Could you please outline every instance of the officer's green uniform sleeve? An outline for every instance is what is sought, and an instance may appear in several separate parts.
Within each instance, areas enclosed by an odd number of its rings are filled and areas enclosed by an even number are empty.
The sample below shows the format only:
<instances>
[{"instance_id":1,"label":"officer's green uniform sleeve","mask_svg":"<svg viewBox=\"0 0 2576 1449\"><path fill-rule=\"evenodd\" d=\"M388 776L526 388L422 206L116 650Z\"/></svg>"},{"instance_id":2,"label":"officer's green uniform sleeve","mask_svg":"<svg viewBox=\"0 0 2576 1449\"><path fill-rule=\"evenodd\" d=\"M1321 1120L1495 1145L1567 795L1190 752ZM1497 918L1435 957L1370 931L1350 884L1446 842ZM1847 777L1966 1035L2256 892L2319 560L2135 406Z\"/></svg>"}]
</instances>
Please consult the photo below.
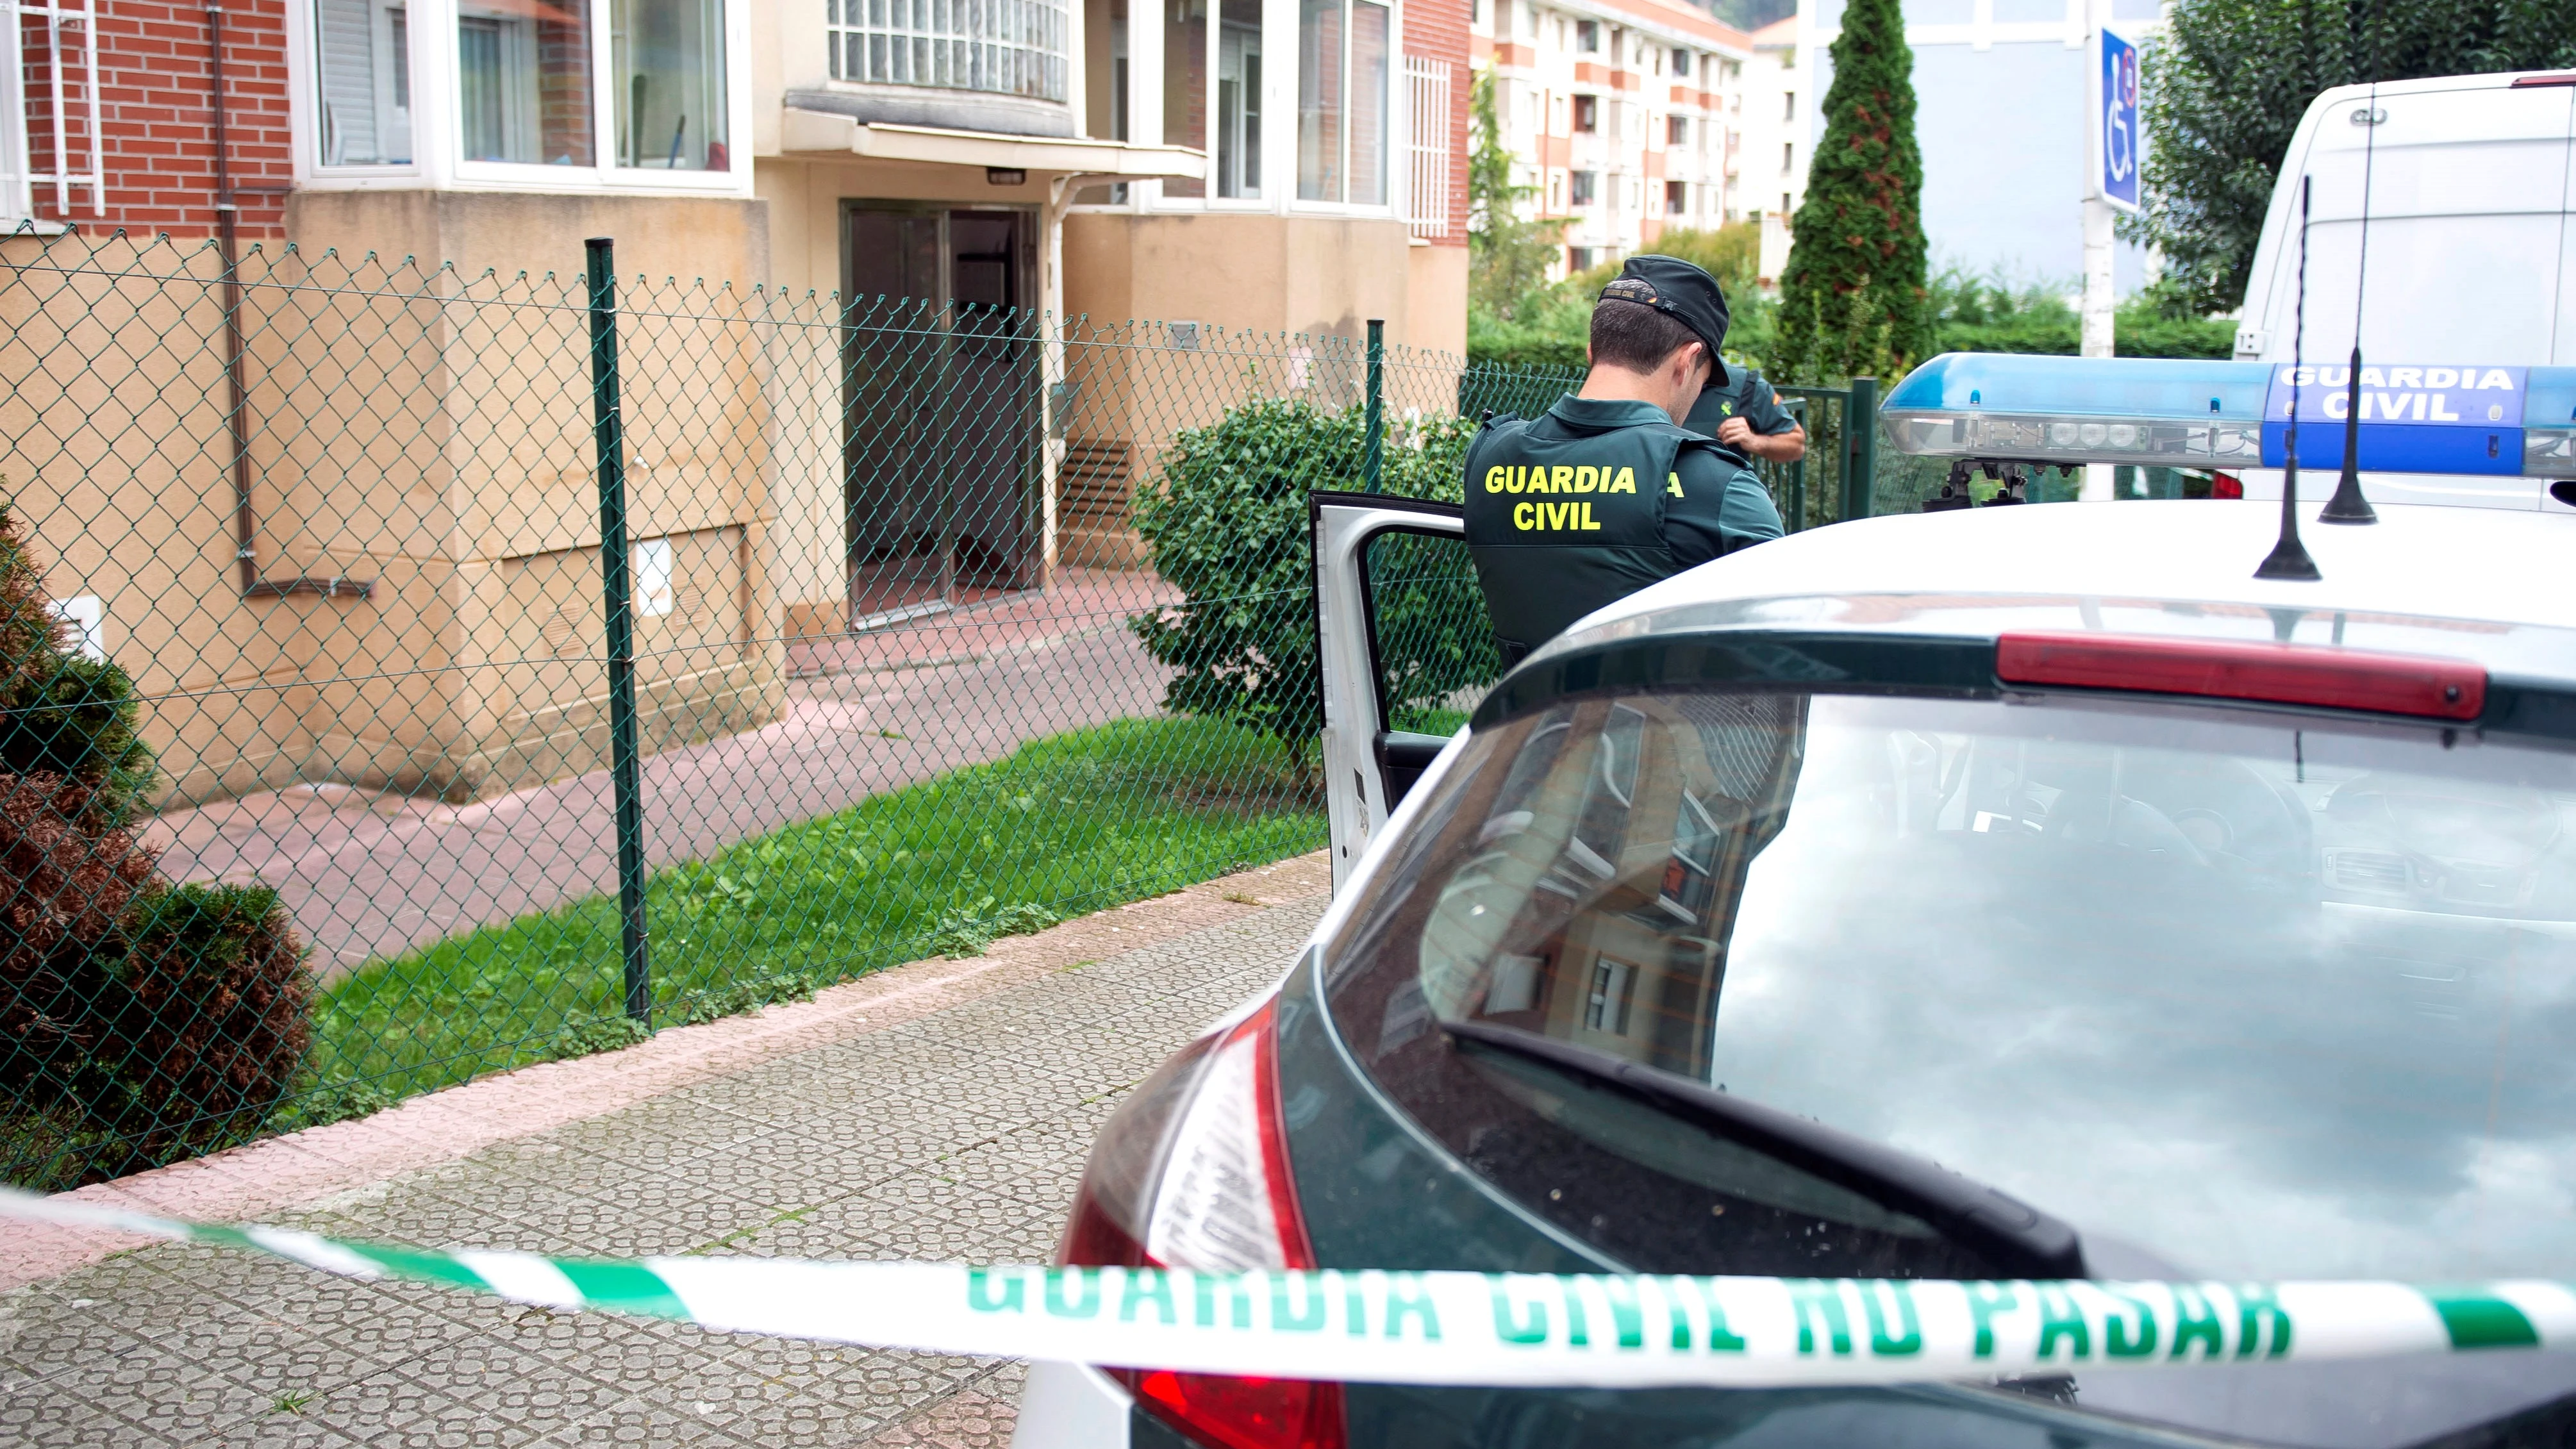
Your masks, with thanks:
<instances>
[{"instance_id":1,"label":"officer's green uniform sleeve","mask_svg":"<svg viewBox=\"0 0 2576 1449\"><path fill-rule=\"evenodd\" d=\"M1767 491L1751 471L1702 447L1685 449L1676 460L1675 476L1668 480L1665 502L1665 536L1668 545L1685 568L1782 535L1782 523Z\"/></svg>"},{"instance_id":2,"label":"officer's green uniform sleeve","mask_svg":"<svg viewBox=\"0 0 2576 1449\"><path fill-rule=\"evenodd\" d=\"M1781 406L1776 393L1767 380L1756 374L1750 378L1739 412L1756 434L1766 436L1787 433L1798 426L1797 421Z\"/></svg>"}]
</instances>

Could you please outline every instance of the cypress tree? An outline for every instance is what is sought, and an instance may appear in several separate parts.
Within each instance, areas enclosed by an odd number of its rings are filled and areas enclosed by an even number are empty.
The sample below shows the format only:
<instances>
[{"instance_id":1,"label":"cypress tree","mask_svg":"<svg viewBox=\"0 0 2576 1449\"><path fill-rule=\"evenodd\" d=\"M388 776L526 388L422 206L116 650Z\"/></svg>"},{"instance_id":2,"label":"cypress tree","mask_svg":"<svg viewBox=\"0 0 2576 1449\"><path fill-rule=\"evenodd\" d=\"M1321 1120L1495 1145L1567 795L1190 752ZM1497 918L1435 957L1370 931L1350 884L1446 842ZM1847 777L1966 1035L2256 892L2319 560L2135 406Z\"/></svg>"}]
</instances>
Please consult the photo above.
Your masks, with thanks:
<instances>
[{"instance_id":1,"label":"cypress tree","mask_svg":"<svg viewBox=\"0 0 2576 1449\"><path fill-rule=\"evenodd\" d=\"M1897 376L1928 352L1927 249L1920 215L1921 163L1915 132L1915 102L1901 0L1851 0L1830 51L1834 77L1825 98L1826 130L1812 157L1806 194L1793 222L1794 244L1784 272L1773 372L1787 379L1837 381L1855 375Z\"/></svg>"}]
</instances>

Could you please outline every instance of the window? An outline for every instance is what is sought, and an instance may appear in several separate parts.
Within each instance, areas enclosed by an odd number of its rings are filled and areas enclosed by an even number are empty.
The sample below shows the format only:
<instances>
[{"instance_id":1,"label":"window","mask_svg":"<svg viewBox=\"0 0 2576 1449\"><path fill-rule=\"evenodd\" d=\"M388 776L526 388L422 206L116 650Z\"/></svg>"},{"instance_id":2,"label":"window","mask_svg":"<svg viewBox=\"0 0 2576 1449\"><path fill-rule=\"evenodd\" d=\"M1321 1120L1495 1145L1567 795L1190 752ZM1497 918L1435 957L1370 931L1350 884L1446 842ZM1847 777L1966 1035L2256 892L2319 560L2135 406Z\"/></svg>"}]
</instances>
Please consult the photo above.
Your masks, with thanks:
<instances>
[{"instance_id":1,"label":"window","mask_svg":"<svg viewBox=\"0 0 2576 1449\"><path fill-rule=\"evenodd\" d=\"M1449 235L1452 68L1448 62L1416 54L1406 54L1404 62L1409 108L1407 129L1409 202L1406 213L1411 235L1429 240Z\"/></svg>"},{"instance_id":2,"label":"window","mask_svg":"<svg viewBox=\"0 0 2576 1449\"><path fill-rule=\"evenodd\" d=\"M1018 95L1054 101L1066 99L1067 15L1062 0L825 0L832 78L845 81L911 85Z\"/></svg>"},{"instance_id":3,"label":"window","mask_svg":"<svg viewBox=\"0 0 2576 1449\"><path fill-rule=\"evenodd\" d=\"M1793 172L1794 143L1783 143L1783 162L1782 171L1784 175Z\"/></svg>"},{"instance_id":4,"label":"window","mask_svg":"<svg viewBox=\"0 0 2576 1449\"><path fill-rule=\"evenodd\" d=\"M1597 53L1600 48L1599 27L1597 22L1586 20L1576 22L1576 50L1585 53Z\"/></svg>"},{"instance_id":5,"label":"window","mask_svg":"<svg viewBox=\"0 0 2576 1449\"><path fill-rule=\"evenodd\" d=\"M1380 206L1386 205L1392 48L1391 8L1368 0L1300 0L1299 26L1298 199Z\"/></svg>"},{"instance_id":6,"label":"window","mask_svg":"<svg viewBox=\"0 0 2576 1449\"><path fill-rule=\"evenodd\" d=\"M1568 248L1568 266L1570 271L1582 271L1594 266L1598 248L1574 246Z\"/></svg>"},{"instance_id":7,"label":"window","mask_svg":"<svg viewBox=\"0 0 2576 1449\"><path fill-rule=\"evenodd\" d=\"M318 164L326 166L408 164L413 160L410 109L409 45L406 5L379 0L316 0L313 13L316 56L315 74Z\"/></svg>"},{"instance_id":8,"label":"window","mask_svg":"<svg viewBox=\"0 0 2576 1449\"><path fill-rule=\"evenodd\" d=\"M1598 98L1590 95L1573 96L1573 130L1579 133L1595 133L1598 129Z\"/></svg>"},{"instance_id":9,"label":"window","mask_svg":"<svg viewBox=\"0 0 2576 1449\"><path fill-rule=\"evenodd\" d=\"M1165 8L1164 143L1213 150L1215 195L1226 198L1257 198L1262 195L1262 52L1263 0L1218 0L1213 31L1209 25L1209 0L1160 0ZM1164 196L1208 196L1207 182L1172 180L1164 183ZM1215 77L1213 94L1209 88L1209 74ZM1215 136L1207 135L1212 118Z\"/></svg>"},{"instance_id":10,"label":"window","mask_svg":"<svg viewBox=\"0 0 2576 1449\"><path fill-rule=\"evenodd\" d=\"M611 27L617 165L638 170L730 171L723 0L612 0Z\"/></svg>"},{"instance_id":11,"label":"window","mask_svg":"<svg viewBox=\"0 0 2576 1449\"><path fill-rule=\"evenodd\" d=\"M1588 206L1594 203L1597 180L1597 173L1589 170L1578 170L1570 173L1571 181L1571 204L1576 207Z\"/></svg>"},{"instance_id":12,"label":"window","mask_svg":"<svg viewBox=\"0 0 2576 1449\"><path fill-rule=\"evenodd\" d=\"M1691 54L1687 49L1677 48L1672 51L1673 74L1687 79L1692 73Z\"/></svg>"},{"instance_id":13,"label":"window","mask_svg":"<svg viewBox=\"0 0 2576 1449\"><path fill-rule=\"evenodd\" d=\"M1796 97L1794 92L1784 92L1784 107L1783 120L1795 120L1795 105Z\"/></svg>"},{"instance_id":14,"label":"window","mask_svg":"<svg viewBox=\"0 0 2576 1449\"><path fill-rule=\"evenodd\" d=\"M460 156L468 161L587 166L595 164L589 15L586 10L514 3L497 5L466 0L458 10Z\"/></svg>"},{"instance_id":15,"label":"window","mask_svg":"<svg viewBox=\"0 0 2576 1449\"><path fill-rule=\"evenodd\" d=\"M1687 213L1687 184L1680 181L1668 181L1665 185L1665 209L1668 215L1679 216Z\"/></svg>"},{"instance_id":16,"label":"window","mask_svg":"<svg viewBox=\"0 0 2576 1449\"><path fill-rule=\"evenodd\" d=\"M1791 194L1785 191L1782 193L1779 214L1786 220L1793 211Z\"/></svg>"},{"instance_id":17,"label":"window","mask_svg":"<svg viewBox=\"0 0 2576 1449\"><path fill-rule=\"evenodd\" d=\"M1671 147L1682 147L1687 145L1689 128L1687 116L1673 115L1667 118L1667 145Z\"/></svg>"}]
</instances>

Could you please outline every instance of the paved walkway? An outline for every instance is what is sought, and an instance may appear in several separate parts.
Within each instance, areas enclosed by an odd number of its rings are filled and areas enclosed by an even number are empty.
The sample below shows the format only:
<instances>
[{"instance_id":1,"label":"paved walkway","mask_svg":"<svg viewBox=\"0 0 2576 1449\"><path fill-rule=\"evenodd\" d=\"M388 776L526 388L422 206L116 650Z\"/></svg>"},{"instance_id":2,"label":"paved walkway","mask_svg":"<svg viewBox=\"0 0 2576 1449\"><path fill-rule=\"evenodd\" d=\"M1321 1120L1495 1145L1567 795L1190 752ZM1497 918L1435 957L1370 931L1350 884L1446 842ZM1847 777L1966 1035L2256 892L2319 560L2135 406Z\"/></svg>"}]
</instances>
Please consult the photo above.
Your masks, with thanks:
<instances>
[{"instance_id":1,"label":"paved walkway","mask_svg":"<svg viewBox=\"0 0 2576 1449\"><path fill-rule=\"evenodd\" d=\"M725 847L969 764L999 759L1029 740L1118 718L1157 714L1170 672L1147 656L1125 625L1130 614L1176 596L1151 574L1078 572L1051 593L1019 595L874 633L792 645L788 712L762 730L648 756L643 769L646 860L654 867L706 857ZM326 980L374 958L396 956L451 935L615 889L613 802L605 770L461 806L343 785L313 784L167 814L153 821L148 838L165 849L163 869L178 880L259 880L279 889Z\"/></svg>"},{"instance_id":2,"label":"paved walkway","mask_svg":"<svg viewBox=\"0 0 2576 1449\"><path fill-rule=\"evenodd\" d=\"M831 990L812 1002L663 1034L624 1052L531 1068L412 1101L388 1112L80 1191L78 1198L217 1220L260 1219L334 1235L594 1256L705 1251L827 1258L1037 1260L1051 1250L1092 1136L1126 1089L1213 1018L1283 970L1323 907L1330 872L1319 853L999 943L985 959L917 963ZM613 1443L727 1446L997 1446L1008 1440L1019 1379L1015 1364L715 1334L657 1322L519 1308L446 1291L328 1279L288 1264L210 1249L10 1225L0 1258L0 1444L154 1449L164 1445L568 1446Z\"/></svg>"}]
</instances>

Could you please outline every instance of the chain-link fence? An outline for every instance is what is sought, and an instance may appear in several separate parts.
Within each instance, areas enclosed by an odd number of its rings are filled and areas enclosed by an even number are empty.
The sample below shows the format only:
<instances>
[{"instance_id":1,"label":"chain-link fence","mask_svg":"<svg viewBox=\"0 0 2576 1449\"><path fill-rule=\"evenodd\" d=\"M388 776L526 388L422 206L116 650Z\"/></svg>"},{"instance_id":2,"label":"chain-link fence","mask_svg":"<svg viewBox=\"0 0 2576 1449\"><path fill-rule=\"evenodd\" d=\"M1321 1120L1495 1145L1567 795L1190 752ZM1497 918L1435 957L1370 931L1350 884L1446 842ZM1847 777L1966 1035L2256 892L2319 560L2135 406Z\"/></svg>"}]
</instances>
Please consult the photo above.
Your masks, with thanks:
<instances>
[{"instance_id":1,"label":"chain-link fence","mask_svg":"<svg viewBox=\"0 0 2576 1449\"><path fill-rule=\"evenodd\" d=\"M927 952L970 953L997 936L1323 844L1305 494L1326 487L1456 499L1463 445L1485 410L1536 414L1577 379L1335 337L1252 337L1179 322L1053 326L1019 311L626 280L595 255L592 273L513 277L256 250L230 269L212 246L66 237L1 253L0 560L0 1177L55 1188L358 1111L482 1073L634 1040L653 1024L725 1015ZM1469 576L1449 558L1406 575L1411 626L1390 632L1408 727L1450 728L1498 667ZM1811 462L1768 471L1787 511L1809 524L1845 515L1859 398L1809 389Z\"/></svg>"}]
</instances>

